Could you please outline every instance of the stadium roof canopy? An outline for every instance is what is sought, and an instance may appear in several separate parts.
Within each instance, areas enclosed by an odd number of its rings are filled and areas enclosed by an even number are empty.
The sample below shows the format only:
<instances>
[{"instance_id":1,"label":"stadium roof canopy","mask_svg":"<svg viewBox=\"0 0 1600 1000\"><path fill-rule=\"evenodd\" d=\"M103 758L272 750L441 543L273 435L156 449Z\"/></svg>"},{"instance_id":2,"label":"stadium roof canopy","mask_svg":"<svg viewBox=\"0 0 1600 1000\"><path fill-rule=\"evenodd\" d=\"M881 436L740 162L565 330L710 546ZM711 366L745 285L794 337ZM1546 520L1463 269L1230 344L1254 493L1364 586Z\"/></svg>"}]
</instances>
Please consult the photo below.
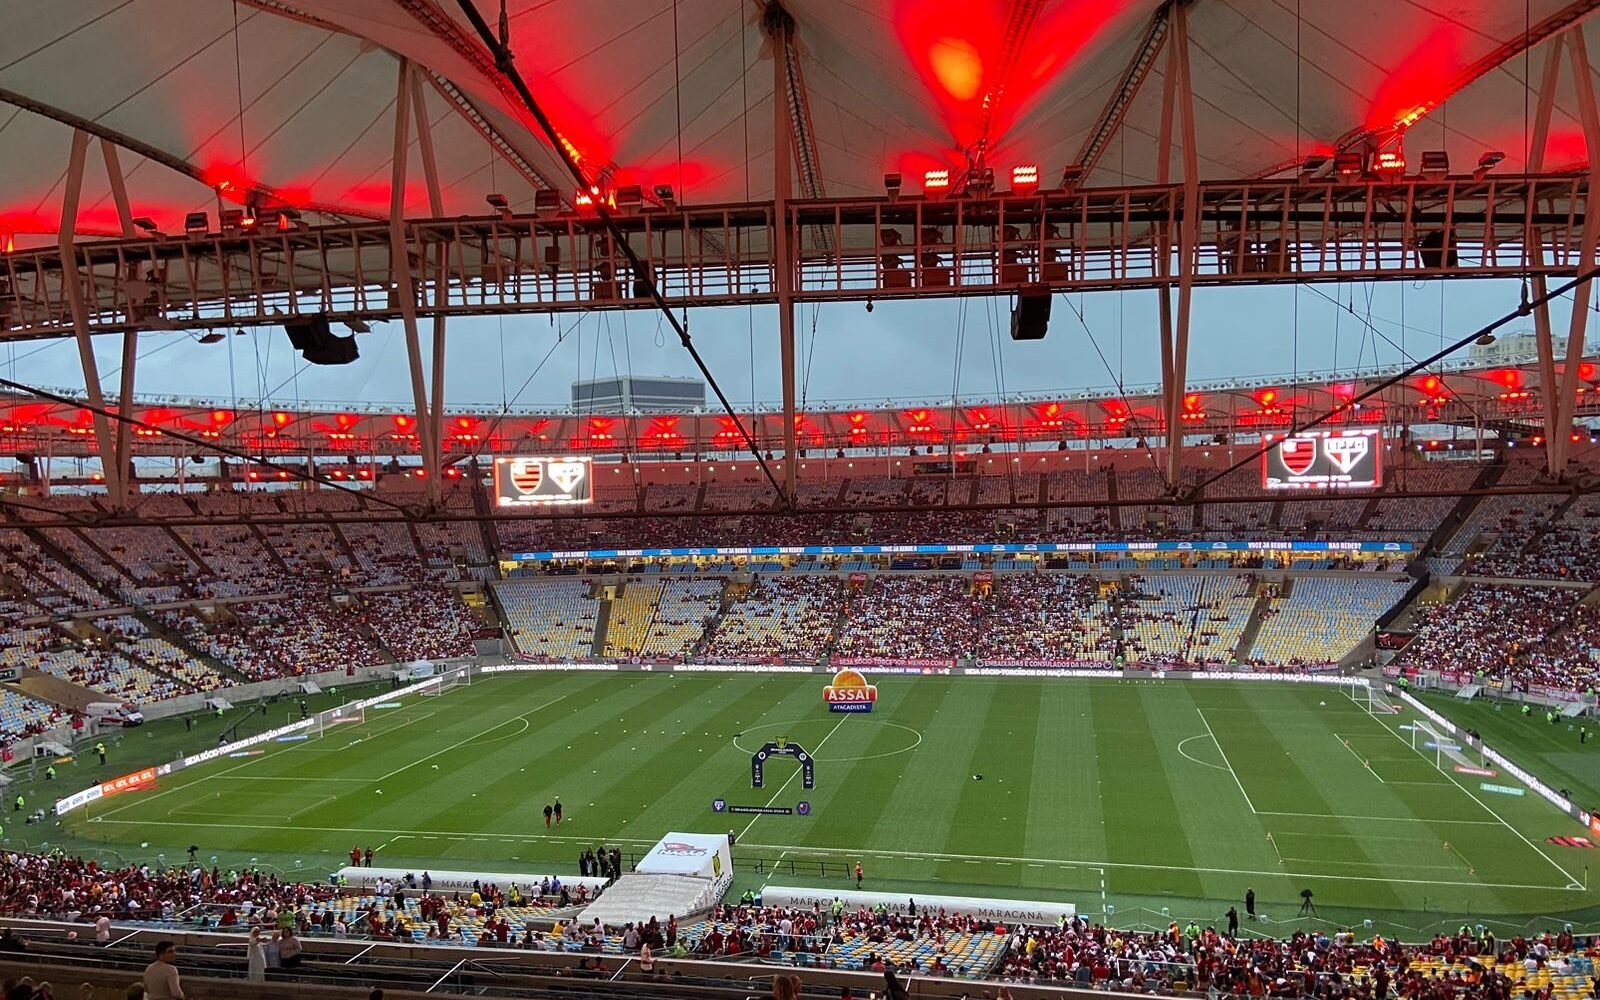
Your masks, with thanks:
<instances>
[{"instance_id":1,"label":"stadium roof canopy","mask_svg":"<svg viewBox=\"0 0 1600 1000\"><path fill-rule=\"evenodd\" d=\"M399 58L420 66L447 215L486 214L485 195L503 192L513 211L527 211L542 184L570 194L574 185L454 0L76 0L9 5L0 47L0 237L20 245L50 242L58 228L73 127L119 143L134 215L180 231L184 214L261 191L313 216L379 217L387 214ZM784 62L798 89L796 196L881 195L886 172L901 172L912 186L929 167L963 168L979 146L999 173L1029 162L1052 184L1067 163L1089 162L1088 185L1140 184L1155 181L1167 63L1158 46L1171 19L1166 4L1140 0L784 0L795 29ZM1270 175L1356 140L1404 131L1407 156L1444 149L1457 170L1471 170L1486 151L1504 153L1503 171L1521 172L1544 60L1556 31L1581 21L1590 46L1600 45L1590 0L1193 0L1186 13L1200 172L1208 180ZM752 0L509 0L507 12L517 67L590 176L607 168L617 184L672 185L683 204L762 200L772 197L774 70L766 4ZM1560 75L1545 170L1578 170L1587 160L1573 79ZM106 169L92 156L77 228L84 238L119 233ZM407 214L428 215L421 170L411 170ZM474 0L490 25L501 15L493 0Z\"/></svg>"}]
</instances>

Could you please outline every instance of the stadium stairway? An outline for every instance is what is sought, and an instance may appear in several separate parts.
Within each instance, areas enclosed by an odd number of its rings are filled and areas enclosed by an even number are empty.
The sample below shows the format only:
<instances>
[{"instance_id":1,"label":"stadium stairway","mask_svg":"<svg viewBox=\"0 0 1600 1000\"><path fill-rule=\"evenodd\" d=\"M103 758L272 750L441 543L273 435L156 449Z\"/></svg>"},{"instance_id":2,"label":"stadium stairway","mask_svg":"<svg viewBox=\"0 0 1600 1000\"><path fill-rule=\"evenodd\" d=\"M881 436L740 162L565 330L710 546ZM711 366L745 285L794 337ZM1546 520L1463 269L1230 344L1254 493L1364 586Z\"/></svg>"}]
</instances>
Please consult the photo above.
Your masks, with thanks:
<instances>
[{"instance_id":1,"label":"stadium stairway","mask_svg":"<svg viewBox=\"0 0 1600 1000\"><path fill-rule=\"evenodd\" d=\"M47 673L30 668L24 668L21 678L11 686L32 698L51 703L76 712L84 712L90 703L112 701L112 696Z\"/></svg>"},{"instance_id":2,"label":"stadium stairway","mask_svg":"<svg viewBox=\"0 0 1600 1000\"><path fill-rule=\"evenodd\" d=\"M1260 584L1260 577L1253 577L1250 586L1250 592L1255 598L1250 614L1235 646L1230 652L1230 657L1236 661L1242 660L1253 645L1261 627L1265 613L1269 605L1269 600Z\"/></svg>"},{"instance_id":3,"label":"stadium stairway","mask_svg":"<svg viewBox=\"0 0 1600 1000\"><path fill-rule=\"evenodd\" d=\"M475 523L475 527L479 531L485 555L493 563L497 563L500 557L499 540L492 521L480 520ZM474 512L482 518L487 518L493 515L492 503L486 489L475 483L469 494L472 499Z\"/></svg>"},{"instance_id":4,"label":"stadium stairway","mask_svg":"<svg viewBox=\"0 0 1600 1000\"><path fill-rule=\"evenodd\" d=\"M352 567L362 568L366 565L356 552L340 529L338 522L330 521L328 523L332 536L343 555L348 559Z\"/></svg>"},{"instance_id":5,"label":"stadium stairway","mask_svg":"<svg viewBox=\"0 0 1600 1000\"><path fill-rule=\"evenodd\" d=\"M1108 522L1113 531L1121 531L1121 508L1116 504L1119 498L1115 466L1106 468L1106 482L1108 506ZM1118 641L1120 649L1120 637Z\"/></svg>"},{"instance_id":6,"label":"stadium stairway","mask_svg":"<svg viewBox=\"0 0 1600 1000\"><path fill-rule=\"evenodd\" d=\"M215 578L219 576L215 571L196 549L192 547L182 534L176 531L172 527L163 525L160 530L166 533L167 538L199 568L201 575Z\"/></svg>"},{"instance_id":7,"label":"stadium stairway","mask_svg":"<svg viewBox=\"0 0 1600 1000\"><path fill-rule=\"evenodd\" d=\"M1484 498L1480 496L1464 496L1459 499L1450 512L1434 529L1421 549L1422 554L1442 554L1446 545L1466 522ZM1471 489L1487 489L1496 484L1509 467L1509 463L1501 462L1483 468L1472 484Z\"/></svg>"},{"instance_id":8,"label":"stadium stairway","mask_svg":"<svg viewBox=\"0 0 1600 1000\"><path fill-rule=\"evenodd\" d=\"M248 527L279 571L287 578L294 578L299 575L289 567L267 534L255 522L249 522Z\"/></svg>"},{"instance_id":9,"label":"stadium stairway","mask_svg":"<svg viewBox=\"0 0 1600 1000\"><path fill-rule=\"evenodd\" d=\"M1252 652L1271 600L1258 578L1254 584L1257 594L1257 599L1234 653L1234 658L1241 662L1249 658ZM1284 577L1279 584L1279 597L1285 599L1292 595L1293 577Z\"/></svg>"},{"instance_id":10,"label":"stadium stairway","mask_svg":"<svg viewBox=\"0 0 1600 1000\"><path fill-rule=\"evenodd\" d=\"M599 660L603 659L605 654L612 602L611 598L597 600L598 606L590 655L592 659ZM621 583L619 589L626 585Z\"/></svg>"},{"instance_id":11,"label":"stadium stairway","mask_svg":"<svg viewBox=\"0 0 1600 1000\"><path fill-rule=\"evenodd\" d=\"M84 532L75 528L67 529L75 538L79 542L95 553L118 573L132 583L138 582L133 573L118 559L108 550L102 547L94 538L92 532ZM121 595L111 595L119 599Z\"/></svg>"},{"instance_id":12,"label":"stadium stairway","mask_svg":"<svg viewBox=\"0 0 1600 1000\"><path fill-rule=\"evenodd\" d=\"M14 525L27 537L35 543L44 554L72 575L83 581L90 588L108 599L115 605L124 603L117 595L107 594L100 582L79 567L77 560L73 559L40 529L29 527L24 522Z\"/></svg>"},{"instance_id":13,"label":"stadium stairway","mask_svg":"<svg viewBox=\"0 0 1600 1000\"><path fill-rule=\"evenodd\" d=\"M148 629L152 636L166 641L227 680L228 684L253 682L257 679L242 673L220 659L190 644L180 632L171 628L162 620L136 607L132 613Z\"/></svg>"},{"instance_id":14,"label":"stadium stairway","mask_svg":"<svg viewBox=\"0 0 1600 1000\"><path fill-rule=\"evenodd\" d=\"M1372 517L1376 515L1380 508L1384 496L1381 492L1370 496L1357 519L1355 527L1364 531L1369 528Z\"/></svg>"}]
</instances>

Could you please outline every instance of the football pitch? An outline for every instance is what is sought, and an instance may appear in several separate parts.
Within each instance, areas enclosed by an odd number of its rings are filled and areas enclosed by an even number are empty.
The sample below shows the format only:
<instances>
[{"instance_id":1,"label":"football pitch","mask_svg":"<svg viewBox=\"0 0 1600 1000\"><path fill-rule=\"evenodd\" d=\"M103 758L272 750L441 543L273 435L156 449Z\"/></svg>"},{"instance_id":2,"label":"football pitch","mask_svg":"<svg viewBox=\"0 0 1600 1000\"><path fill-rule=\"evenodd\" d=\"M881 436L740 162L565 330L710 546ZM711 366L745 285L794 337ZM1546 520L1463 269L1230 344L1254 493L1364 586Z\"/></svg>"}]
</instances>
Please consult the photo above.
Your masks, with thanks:
<instances>
[{"instance_id":1,"label":"football pitch","mask_svg":"<svg viewBox=\"0 0 1600 1000\"><path fill-rule=\"evenodd\" d=\"M1516 781L1458 773L1411 745L1412 712L1375 718L1335 688L1307 684L906 676L882 678L872 714L829 714L818 675L555 672L479 677L438 697L412 697L306 741L264 743L256 755L219 760L168 775L155 788L108 797L64 818L67 836L127 852L160 850L176 861L191 842L207 855L313 858L330 870L355 846L373 847L376 864L416 868L575 872L579 850L602 843L640 854L668 831L736 833L737 890L767 883L849 886L845 868L861 861L869 890L1071 900L1089 917L1129 927L1190 918L1212 923L1250 887L1272 923L1298 922L1303 890L1310 889L1323 923L1374 920L1376 926L1415 931L1480 919L1505 927L1548 915L1591 917L1586 850L1553 846L1546 837L1583 835L1583 828L1530 793L1519 796L1482 788ZM799 767L785 758L766 762L764 788L751 788L751 753L780 738L801 745L816 758L816 788L803 790ZM717 813L715 800L738 806L810 807L808 816ZM547 830L542 809L559 797L565 821Z\"/></svg>"}]
</instances>

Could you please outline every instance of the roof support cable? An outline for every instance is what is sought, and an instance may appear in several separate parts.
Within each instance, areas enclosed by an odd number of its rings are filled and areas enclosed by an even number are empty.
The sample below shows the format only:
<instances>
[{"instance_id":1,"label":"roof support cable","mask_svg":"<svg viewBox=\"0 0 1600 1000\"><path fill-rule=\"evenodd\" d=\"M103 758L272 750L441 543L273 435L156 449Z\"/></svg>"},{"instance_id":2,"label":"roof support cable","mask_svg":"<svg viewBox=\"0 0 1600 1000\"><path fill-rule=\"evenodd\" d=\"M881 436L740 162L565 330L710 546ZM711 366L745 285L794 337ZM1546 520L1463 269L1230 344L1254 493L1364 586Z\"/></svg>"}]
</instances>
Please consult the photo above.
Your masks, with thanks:
<instances>
[{"instance_id":1,"label":"roof support cable","mask_svg":"<svg viewBox=\"0 0 1600 1000\"><path fill-rule=\"evenodd\" d=\"M732 418L741 438L775 492L792 509L792 503L761 453L744 421L740 420L733 406L691 339L686 326L672 312L658 285L652 269L647 267L616 222L604 199L595 198L592 207L617 247L627 259L637 285L645 290L649 298L664 315L701 374L712 389L725 413ZM508 38L504 44L499 40L471 0L458 0L461 9L483 42L494 54L497 67L516 92L541 129L554 152L580 187L587 190L591 183L559 138L559 134L513 63Z\"/></svg>"},{"instance_id":2,"label":"roof support cable","mask_svg":"<svg viewBox=\"0 0 1600 1000\"><path fill-rule=\"evenodd\" d=\"M1291 427L1284 436L1299 435L1326 422L1345 408L1352 407L1429 368L1453 353L1491 335L1516 320L1526 318L1536 309L1587 285L1600 275L1600 266L1582 272L1558 287L1530 300L1524 297L1515 309L1480 327L1364 390L1334 409L1327 410L1307 422ZM1275 445L1265 439L1260 446L1250 451L1242 458L1203 480L1178 501L1187 504L1197 503L1203 496L1205 489L1230 474L1255 462Z\"/></svg>"}]
</instances>

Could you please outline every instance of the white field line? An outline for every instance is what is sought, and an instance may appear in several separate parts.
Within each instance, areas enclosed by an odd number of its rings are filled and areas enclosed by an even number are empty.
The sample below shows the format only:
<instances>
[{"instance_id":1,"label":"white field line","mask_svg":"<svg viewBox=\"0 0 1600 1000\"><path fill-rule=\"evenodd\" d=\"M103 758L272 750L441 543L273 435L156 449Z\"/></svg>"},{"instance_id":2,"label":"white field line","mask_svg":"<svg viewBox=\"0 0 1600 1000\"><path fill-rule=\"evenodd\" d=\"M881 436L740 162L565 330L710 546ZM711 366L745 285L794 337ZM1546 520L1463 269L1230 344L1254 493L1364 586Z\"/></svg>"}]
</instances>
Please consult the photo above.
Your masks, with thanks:
<instances>
[{"instance_id":1,"label":"white field line","mask_svg":"<svg viewBox=\"0 0 1600 1000\"><path fill-rule=\"evenodd\" d=\"M849 717L849 713L843 713L839 720L826 736L814 747L809 751L814 761L818 752L838 730ZM804 772L804 768L800 767L793 771L785 781L769 799L765 806L770 807L780 798L787 787L794 780L796 776ZM763 814L756 814L735 839L741 841Z\"/></svg>"},{"instance_id":2,"label":"white field line","mask_svg":"<svg viewBox=\"0 0 1600 1000\"><path fill-rule=\"evenodd\" d=\"M1441 773L1470 799L1491 815L1502 825L1569 880L1569 887L1582 889L1581 883L1519 830L1506 821L1491 807L1458 781L1453 775L1440 769ZM1411 743L1389 726L1379 722L1379 725L1407 747ZM1417 754L1427 761L1427 755L1418 749Z\"/></svg>"},{"instance_id":3,"label":"white field line","mask_svg":"<svg viewBox=\"0 0 1600 1000\"><path fill-rule=\"evenodd\" d=\"M742 844L746 848L782 852L796 856L865 857L943 861L1007 862L1072 867L1285 877L1285 872L1193 866L1181 866L1088 859L1056 859L1019 856L949 854L869 849L845 849L779 844ZM481 836L482 832L346 827L317 827L298 825L269 825L253 823L207 824L163 821L96 819L89 821L138 826L167 826L197 829L270 830L349 835L394 836L403 834L466 841ZM1413 884L1556 891L1584 891L1580 885L1543 885L1473 881L1457 882L1425 878L1395 878L1314 873L1293 873L1293 877L1336 881L1351 881L1384 884ZM593 844L594 835L583 836L494 834L504 841L527 842L547 841ZM653 845L659 841L607 836L606 841L621 844Z\"/></svg>"},{"instance_id":4,"label":"white field line","mask_svg":"<svg viewBox=\"0 0 1600 1000\"><path fill-rule=\"evenodd\" d=\"M1196 706L1197 710L1207 731L1215 744L1227 770L1233 778L1248 806L1253 814L1260 815L1254 806L1237 773L1232 767L1224 750L1217 739L1203 711Z\"/></svg>"}]
</instances>

